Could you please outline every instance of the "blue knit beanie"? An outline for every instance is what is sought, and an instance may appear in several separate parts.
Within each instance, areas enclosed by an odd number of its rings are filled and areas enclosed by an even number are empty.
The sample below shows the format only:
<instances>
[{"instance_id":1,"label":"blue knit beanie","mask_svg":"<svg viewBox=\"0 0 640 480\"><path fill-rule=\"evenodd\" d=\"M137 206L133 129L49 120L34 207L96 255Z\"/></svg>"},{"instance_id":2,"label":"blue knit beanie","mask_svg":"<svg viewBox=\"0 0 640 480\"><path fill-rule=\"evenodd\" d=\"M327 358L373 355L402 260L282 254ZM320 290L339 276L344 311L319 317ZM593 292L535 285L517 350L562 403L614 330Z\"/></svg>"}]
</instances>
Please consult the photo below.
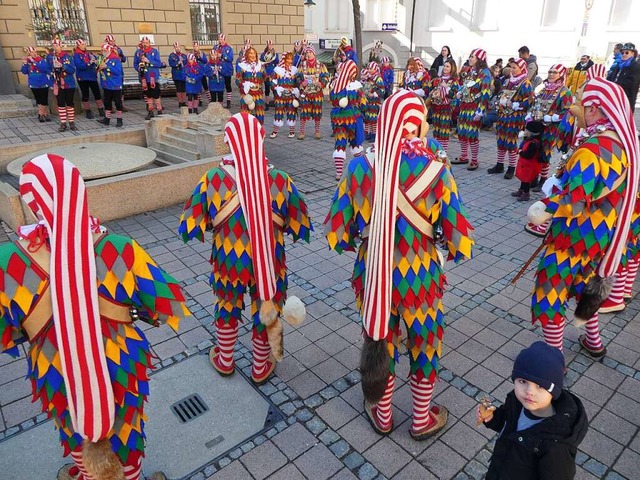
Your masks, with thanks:
<instances>
[{"instance_id":1,"label":"blue knit beanie","mask_svg":"<svg viewBox=\"0 0 640 480\"><path fill-rule=\"evenodd\" d=\"M530 347L524 349L520 352L515 361L511 378L513 380L520 378L533 382L546 389L556 400L560 395L563 387L564 371L565 366L563 353L558 349L549 345L542 341L538 341L533 343Z\"/></svg>"}]
</instances>

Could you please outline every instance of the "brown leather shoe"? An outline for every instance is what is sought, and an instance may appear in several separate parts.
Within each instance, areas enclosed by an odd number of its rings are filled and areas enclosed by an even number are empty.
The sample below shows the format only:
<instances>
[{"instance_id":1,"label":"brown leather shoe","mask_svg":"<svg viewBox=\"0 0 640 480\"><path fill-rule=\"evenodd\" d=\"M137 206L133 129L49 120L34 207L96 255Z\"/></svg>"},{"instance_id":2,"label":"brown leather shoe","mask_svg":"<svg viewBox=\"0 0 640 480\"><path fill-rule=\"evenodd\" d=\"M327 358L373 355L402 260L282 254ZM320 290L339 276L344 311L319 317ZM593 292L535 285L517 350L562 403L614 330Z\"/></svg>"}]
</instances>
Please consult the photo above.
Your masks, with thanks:
<instances>
[{"instance_id":1,"label":"brown leather shoe","mask_svg":"<svg viewBox=\"0 0 640 480\"><path fill-rule=\"evenodd\" d=\"M449 414L447 409L442 406L433 405L429 413L431 421L427 427L417 433L411 428L409 432L412 438L417 441L421 441L430 438L440 432L447 424Z\"/></svg>"},{"instance_id":2,"label":"brown leather shoe","mask_svg":"<svg viewBox=\"0 0 640 480\"><path fill-rule=\"evenodd\" d=\"M578 342L584 350L586 350L589 355L594 358L600 358L606 355L607 352L606 347L602 346L600 349L595 349L588 345L585 334L579 336Z\"/></svg>"},{"instance_id":3,"label":"brown leather shoe","mask_svg":"<svg viewBox=\"0 0 640 480\"><path fill-rule=\"evenodd\" d=\"M230 368L226 368L218 364L217 359L218 354L219 356L219 350L218 346L213 346L209 352L209 358L210 362L213 367L220 375L225 377L230 376L235 372L235 367L233 364Z\"/></svg>"}]
</instances>

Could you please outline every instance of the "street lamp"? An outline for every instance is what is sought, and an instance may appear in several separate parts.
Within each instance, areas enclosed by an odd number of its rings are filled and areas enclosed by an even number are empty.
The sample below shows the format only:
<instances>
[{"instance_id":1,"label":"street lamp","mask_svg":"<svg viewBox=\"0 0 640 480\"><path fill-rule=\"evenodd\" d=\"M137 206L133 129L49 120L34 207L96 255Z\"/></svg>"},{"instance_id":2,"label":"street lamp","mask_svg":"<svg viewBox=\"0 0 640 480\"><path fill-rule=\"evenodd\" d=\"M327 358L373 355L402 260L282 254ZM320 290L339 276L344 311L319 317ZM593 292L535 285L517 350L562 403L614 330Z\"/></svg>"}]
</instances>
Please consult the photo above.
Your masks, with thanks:
<instances>
[{"instance_id":1,"label":"street lamp","mask_svg":"<svg viewBox=\"0 0 640 480\"><path fill-rule=\"evenodd\" d=\"M305 0L304 6L311 8L312 7L316 6L316 3L312 0Z\"/></svg>"}]
</instances>

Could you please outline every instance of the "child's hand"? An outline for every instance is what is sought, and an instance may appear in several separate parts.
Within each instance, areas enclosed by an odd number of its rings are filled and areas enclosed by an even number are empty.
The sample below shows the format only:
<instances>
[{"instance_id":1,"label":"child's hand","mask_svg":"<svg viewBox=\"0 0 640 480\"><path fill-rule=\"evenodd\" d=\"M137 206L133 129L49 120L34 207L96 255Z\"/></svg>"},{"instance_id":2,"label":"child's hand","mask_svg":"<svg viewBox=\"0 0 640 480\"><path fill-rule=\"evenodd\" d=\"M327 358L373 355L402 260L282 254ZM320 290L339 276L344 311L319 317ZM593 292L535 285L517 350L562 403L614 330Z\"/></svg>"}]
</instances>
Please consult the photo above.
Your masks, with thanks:
<instances>
[{"instance_id":1,"label":"child's hand","mask_svg":"<svg viewBox=\"0 0 640 480\"><path fill-rule=\"evenodd\" d=\"M489 400L485 400L477 406L476 411L476 418L478 426L489 421L493 418L493 412L495 411L496 407L492 405Z\"/></svg>"}]
</instances>

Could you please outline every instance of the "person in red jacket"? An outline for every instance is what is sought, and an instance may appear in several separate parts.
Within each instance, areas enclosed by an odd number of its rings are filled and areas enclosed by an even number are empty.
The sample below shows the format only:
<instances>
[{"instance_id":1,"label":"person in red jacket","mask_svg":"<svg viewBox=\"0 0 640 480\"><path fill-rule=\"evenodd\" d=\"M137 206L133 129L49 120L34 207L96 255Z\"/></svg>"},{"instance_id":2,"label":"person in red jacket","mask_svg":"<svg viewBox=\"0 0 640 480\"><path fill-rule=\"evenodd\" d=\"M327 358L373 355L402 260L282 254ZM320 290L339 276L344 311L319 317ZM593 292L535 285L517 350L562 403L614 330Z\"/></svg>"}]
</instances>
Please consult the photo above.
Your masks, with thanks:
<instances>
[{"instance_id":1,"label":"person in red jacket","mask_svg":"<svg viewBox=\"0 0 640 480\"><path fill-rule=\"evenodd\" d=\"M531 121L526 124L526 129L524 132L524 139L519 150L519 157L516 170L516 176L521 182L520 188L511 194L519 201L529 201L530 197L530 188L533 181L535 181L541 170L543 161L542 157L543 149L542 150L541 136L544 130L544 123L537 121Z\"/></svg>"}]
</instances>

